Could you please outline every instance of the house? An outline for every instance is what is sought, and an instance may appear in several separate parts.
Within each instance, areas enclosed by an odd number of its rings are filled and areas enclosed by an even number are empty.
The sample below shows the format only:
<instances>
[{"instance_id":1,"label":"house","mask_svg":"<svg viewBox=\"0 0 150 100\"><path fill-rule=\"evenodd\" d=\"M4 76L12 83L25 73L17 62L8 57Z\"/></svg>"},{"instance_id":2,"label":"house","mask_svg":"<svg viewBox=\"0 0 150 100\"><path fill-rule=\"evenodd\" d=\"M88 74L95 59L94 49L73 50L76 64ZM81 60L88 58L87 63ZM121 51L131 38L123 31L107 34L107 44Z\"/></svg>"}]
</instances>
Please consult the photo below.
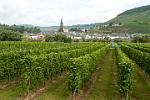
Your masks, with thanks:
<instances>
[{"instance_id":1,"label":"house","mask_svg":"<svg viewBox=\"0 0 150 100\"><path fill-rule=\"evenodd\" d=\"M63 28L63 30L65 33L69 32L69 30L65 28Z\"/></svg>"},{"instance_id":2,"label":"house","mask_svg":"<svg viewBox=\"0 0 150 100\"><path fill-rule=\"evenodd\" d=\"M111 25L114 26L120 26L122 25L116 24Z\"/></svg>"},{"instance_id":3,"label":"house","mask_svg":"<svg viewBox=\"0 0 150 100\"><path fill-rule=\"evenodd\" d=\"M29 36L30 39L35 40L44 40L44 37L46 37L42 34L36 34L38 35L33 35Z\"/></svg>"},{"instance_id":4,"label":"house","mask_svg":"<svg viewBox=\"0 0 150 100\"><path fill-rule=\"evenodd\" d=\"M86 34L85 39L91 39L91 36L87 35Z\"/></svg>"},{"instance_id":5,"label":"house","mask_svg":"<svg viewBox=\"0 0 150 100\"><path fill-rule=\"evenodd\" d=\"M73 39L81 40L83 38L81 37L73 37Z\"/></svg>"}]
</instances>

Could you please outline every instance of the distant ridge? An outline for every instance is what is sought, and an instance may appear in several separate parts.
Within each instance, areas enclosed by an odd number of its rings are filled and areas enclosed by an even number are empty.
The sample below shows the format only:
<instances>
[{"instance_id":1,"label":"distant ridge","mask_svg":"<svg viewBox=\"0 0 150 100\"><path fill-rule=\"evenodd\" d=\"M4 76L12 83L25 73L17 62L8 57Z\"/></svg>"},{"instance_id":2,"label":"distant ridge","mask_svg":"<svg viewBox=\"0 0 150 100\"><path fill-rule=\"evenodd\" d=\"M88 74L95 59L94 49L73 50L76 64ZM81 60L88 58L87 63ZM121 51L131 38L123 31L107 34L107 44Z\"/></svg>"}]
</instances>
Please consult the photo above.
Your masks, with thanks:
<instances>
[{"instance_id":1,"label":"distant ridge","mask_svg":"<svg viewBox=\"0 0 150 100\"><path fill-rule=\"evenodd\" d=\"M148 6L144 6L128 10L120 14L115 18L110 20L111 21L105 22L108 23L121 23L122 26L128 30L128 32L135 33L150 33L150 5L146 5Z\"/></svg>"},{"instance_id":2,"label":"distant ridge","mask_svg":"<svg viewBox=\"0 0 150 100\"><path fill-rule=\"evenodd\" d=\"M124 12L118 15L119 16L128 14L137 13L143 12L149 10L150 10L150 5L146 5L148 6L144 6L136 8L131 9Z\"/></svg>"}]
</instances>

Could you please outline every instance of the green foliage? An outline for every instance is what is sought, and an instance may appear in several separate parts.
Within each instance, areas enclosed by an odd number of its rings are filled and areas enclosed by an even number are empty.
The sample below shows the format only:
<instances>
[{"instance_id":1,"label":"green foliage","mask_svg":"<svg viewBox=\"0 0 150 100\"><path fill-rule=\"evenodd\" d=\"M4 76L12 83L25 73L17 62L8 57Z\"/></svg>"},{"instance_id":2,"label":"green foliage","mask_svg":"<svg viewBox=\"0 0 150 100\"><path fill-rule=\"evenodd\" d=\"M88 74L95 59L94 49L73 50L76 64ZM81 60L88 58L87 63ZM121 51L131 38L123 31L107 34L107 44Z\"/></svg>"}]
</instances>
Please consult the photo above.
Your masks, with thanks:
<instances>
[{"instance_id":1,"label":"green foliage","mask_svg":"<svg viewBox=\"0 0 150 100\"><path fill-rule=\"evenodd\" d=\"M48 43L24 42L0 42L0 47L1 51L0 52L0 80L3 79L8 79L8 80L13 78L17 76L20 76L22 67L23 65L24 60L29 58L26 58L26 56L33 56L48 55L48 54L53 52L54 54L57 53L64 52L64 51L68 52L70 56L75 57L75 55L82 53L81 54L81 55L87 53L87 52L91 52L91 50L94 50L99 47L104 45L100 45L88 43L71 44L55 43ZM82 48L82 50L78 50L81 48ZM90 48L88 47L89 45L90 47ZM75 50L78 49L77 51Z\"/></svg>"},{"instance_id":2,"label":"green foliage","mask_svg":"<svg viewBox=\"0 0 150 100\"><path fill-rule=\"evenodd\" d=\"M0 29L8 30L12 30L13 31L22 33L25 32L34 33L38 33L42 31L36 27L30 27L32 28L22 26L12 25L13 26L5 25L6 24L2 25L0 23Z\"/></svg>"},{"instance_id":3,"label":"green foliage","mask_svg":"<svg viewBox=\"0 0 150 100\"><path fill-rule=\"evenodd\" d=\"M67 36L62 33L57 33L59 34L55 34L54 37L54 41L59 42L64 42L64 40L66 37Z\"/></svg>"},{"instance_id":4,"label":"green foliage","mask_svg":"<svg viewBox=\"0 0 150 100\"><path fill-rule=\"evenodd\" d=\"M4 29L0 30L0 41L21 41L22 39L22 34L18 33L20 32L16 32L9 30L2 30Z\"/></svg>"},{"instance_id":5,"label":"green foliage","mask_svg":"<svg viewBox=\"0 0 150 100\"><path fill-rule=\"evenodd\" d=\"M73 42L80 42L80 40L78 39L74 39Z\"/></svg>"},{"instance_id":6,"label":"green foliage","mask_svg":"<svg viewBox=\"0 0 150 100\"><path fill-rule=\"evenodd\" d=\"M27 31L25 32L32 33L40 33L41 31L39 28L35 27L33 28L24 28L24 32ZM22 27L23 27L23 26L22 25Z\"/></svg>"},{"instance_id":7,"label":"green foliage","mask_svg":"<svg viewBox=\"0 0 150 100\"><path fill-rule=\"evenodd\" d=\"M150 47L141 47L145 44L142 44L142 46L134 44L129 44L127 45L133 48L137 49L143 52L150 53Z\"/></svg>"},{"instance_id":8,"label":"green foliage","mask_svg":"<svg viewBox=\"0 0 150 100\"><path fill-rule=\"evenodd\" d=\"M112 26L114 24L111 22L110 21L109 26Z\"/></svg>"},{"instance_id":9,"label":"green foliage","mask_svg":"<svg viewBox=\"0 0 150 100\"><path fill-rule=\"evenodd\" d=\"M40 43L28 42L30 43L22 42L0 42L0 47L3 51L0 51L0 80L7 79L9 80L15 77L19 77L20 78L19 82L23 89L26 92L37 87L40 84L44 84L47 80L52 78L53 77L57 76L58 73L62 73L63 71L68 69L70 65L70 59L88 54L104 46L106 44L96 43L76 43L72 44L60 43Z\"/></svg>"},{"instance_id":10,"label":"green foliage","mask_svg":"<svg viewBox=\"0 0 150 100\"><path fill-rule=\"evenodd\" d=\"M122 28L126 28L127 29L123 32L136 33L150 33L150 27L149 29L150 25L150 16L149 18L150 14L150 5L146 6L148 7L141 7L131 10L125 12L121 14L115 18L107 22L108 23L112 23L110 22L115 23L121 23Z\"/></svg>"},{"instance_id":11,"label":"green foliage","mask_svg":"<svg viewBox=\"0 0 150 100\"><path fill-rule=\"evenodd\" d=\"M47 42L58 42L71 43L72 41L72 39L61 33L57 33L59 34L50 35L46 35L45 40Z\"/></svg>"},{"instance_id":12,"label":"green foliage","mask_svg":"<svg viewBox=\"0 0 150 100\"><path fill-rule=\"evenodd\" d=\"M71 65L70 59L72 59L80 56L84 58L84 61L88 61L89 62L85 62L85 66L89 64L89 69L86 69L87 67L83 67L83 73L84 77L85 81L89 79L90 73L95 72L94 71L96 67L96 63L93 62L96 62L100 58L107 52L106 48L108 48L108 46L104 47L103 46L107 44L99 43L76 43L72 44L54 43L38 43L28 42L30 43L22 42L0 42L0 47L2 50L0 53L0 80L4 80L2 79L8 80L12 79L15 77L19 77L19 82L23 90L26 92L36 88L38 85L43 84L48 80L51 79L64 71L69 69L70 71L70 63ZM87 78L87 73L88 72L90 72L88 75L89 75ZM56 48L57 44L59 46ZM12 51L10 53L9 49L10 50ZM3 50L5 49L6 51Z\"/></svg>"},{"instance_id":13,"label":"green foliage","mask_svg":"<svg viewBox=\"0 0 150 100\"><path fill-rule=\"evenodd\" d=\"M128 46L122 45L121 48L126 54L140 66L146 73L150 74L150 54L145 52L143 52L137 49L132 48Z\"/></svg>"},{"instance_id":14,"label":"green foliage","mask_svg":"<svg viewBox=\"0 0 150 100\"><path fill-rule=\"evenodd\" d=\"M126 11L118 15L119 16L133 13L141 12L145 11L150 10L150 5L148 5L146 6L140 7L129 10Z\"/></svg>"},{"instance_id":15,"label":"green foliage","mask_svg":"<svg viewBox=\"0 0 150 100\"><path fill-rule=\"evenodd\" d=\"M63 53L53 53L46 55L34 56L30 56L30 55L25 58L22 65L23 65L22 71L21 74L21 81L20 83L23 88L23 89L27 91L32 89L36 87L39 83L45 83L45 81L53 77L54 76L58 75L57 74L62 72L69 64L67 63L69 59L68 54L65 52L61 52Z\"/></svg>"},{"instance_id":16,"label":"green foliage","mask_svg":"<svg viewBox=\"0 0 150 100\"><path fill-rule=\"evenodd\" d=\"M0 73L0 80L6 79L4 80L9 80L17 76L19 76L22 68L21 62L21 58L22 60L23 58L26 54L22 52L17 51L15 52L8 52L0 53L0 70L1 68Z\"/></svg>"},{"instance_id":17,"label":"green foliage","mask_svg":"<svg viewBox=\"0 0 150 100\"><path fill-rule=\"evenodd\" d=\"M45 41L48 42L54 42L54 36L52 35L46 35L45 37Z\"/></svg>"},{"instance_id":18,"label":"green foliage","mask_svg":"<svg viewBox=\"0 0 150 100\"><path fill-rule=\"evenodd\" d=\"M44 55L36 56L26 56L23 60L23 66L21 74L21 86L27 91L32 89L36 87L39 83L43 83L47 80L55 76L59 73L63 73L62 72L70 67L70 58L74 58L77 57L90 53L95 50L96 50L103 46L101 45L94 45L85 48L63 52L57 53L52 53Z\"/></svg>"},{"instance_id":19,"label":"green foliage","mask_svg":"<svg viewBox=\"0 0 150 100\"><path fill-rule=\"evenodd\" d=\"M71 28L70 31L82 32L84 32L80 29L76 28Z\"/></svg>"},{"instance_id":20,"label":"green foliage","mask_svg":"<svg viewBox=\"0 0 150 100\"><path fill-rule=\"evenodd\" d=\"M108 45L90 54L87 54L87 55L76 58L71 59L71 64L69 68L68 79L68 83L69 87L72 91L72 93L76 92L80 92L79 91L87 80L89 80L92 73L96 70L96 66L100 59L105 55L108 50Z\"/></svg>"},{"instance_id":21,"label":"green foliage","mask_svg":"<svg viewBox=\"0 0 150 100\"><path fill-rule=\"evenodd\" d=\"M103 39L83 39L83 42L110 42L109 38L105 38ZM76 42L80 42L78 41L73 41Z\"/></svg>"},{"instance_id":22,"label":"green foliage","mask_svg":"<svg viewBox=\"0 0 150 100\"><path fill-rule=\"evenodd\" d=\"M127 99L132 86L133 81L132 78L133 71L132 73L133 68L133 64L129 59L121 50L119 50L121 49L116 46L117 61L119 69L119 87L121 95L121 96L125 97L125 100L129 100Z\"/></svg>"},{"instance_id":23,"label":"green foliage","mask_svg":"<svg viewBox=\"0 0 150 100\"><path fill-rule=\"evenodd\" d=\"M96 28L92 28L88 29L88 32L91 33L100 33L102 31L100 29Z\"/></svg>"},{"instance_id":24,"label":"green foliage","mask_svg":"<svg viewBox=\"0 0 150 100\"><path fill-rule=\"evenodd\" d=\"M137 36L133 38L132 41L134 43L145 43L150 42L150 36Z\"/></svg>"}]
</instances>

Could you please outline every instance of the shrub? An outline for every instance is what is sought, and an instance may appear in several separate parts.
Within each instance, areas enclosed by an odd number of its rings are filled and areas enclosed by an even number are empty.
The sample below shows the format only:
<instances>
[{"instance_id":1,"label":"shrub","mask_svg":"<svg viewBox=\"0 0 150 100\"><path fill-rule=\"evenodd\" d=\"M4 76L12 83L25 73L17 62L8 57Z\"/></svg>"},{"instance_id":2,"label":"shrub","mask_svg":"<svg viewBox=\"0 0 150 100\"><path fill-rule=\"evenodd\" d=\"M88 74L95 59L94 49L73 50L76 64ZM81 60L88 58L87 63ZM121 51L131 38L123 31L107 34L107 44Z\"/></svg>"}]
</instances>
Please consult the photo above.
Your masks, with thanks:
<instances>
[{"instance_id":1,"label":"shrub","mask_svg":"<svg viewBox=\"0 0 150 100\"><path fill-rule=\"evenodd\" d=\"M0 41L21 41L22 39L22 34L18 32L16 32L9 30L0 30Z\"/></svg>"},{"instance_id":2,"label":"shrub","mask_svg":"<svg viewBox=\"0 0 150 100\"><path fill-rule=\"evenodd\" d=\"M132 42L137 43L143 43L150 42L150 36L137 36L133 38L132 41Z\"/></svg>"},{"instance_id":3,"label":"shrub","mask_svg":"<svg viewBox=\"0 0 150 100\"><path fill-rule=\"evenodd\" d=\"M71 43L72 41L73 40L69 37L68 37L65 35L61 33L57 33L59 34L50 35L46 35L45 40L47 42L58 42Z\"/></svg>"}]
</instances>

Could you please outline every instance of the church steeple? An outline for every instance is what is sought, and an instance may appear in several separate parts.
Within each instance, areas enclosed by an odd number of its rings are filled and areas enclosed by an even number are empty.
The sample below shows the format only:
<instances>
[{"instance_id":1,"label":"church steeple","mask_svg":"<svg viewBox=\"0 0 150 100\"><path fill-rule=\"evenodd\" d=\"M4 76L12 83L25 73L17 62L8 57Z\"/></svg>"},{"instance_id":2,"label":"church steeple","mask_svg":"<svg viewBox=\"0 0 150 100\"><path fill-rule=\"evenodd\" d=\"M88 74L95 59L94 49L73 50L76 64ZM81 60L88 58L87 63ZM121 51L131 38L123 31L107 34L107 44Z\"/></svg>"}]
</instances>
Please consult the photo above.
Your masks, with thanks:
<instances>
[{"instance_id":1,"label":"church steeple","mask_svg":"<svg viewBox=\"0 0 150 100\"><path fill-rule=\"evenodd\" d=\"M61 17L60 27L58 31L60 32L64 32L63 19Z\"/></svg>"},{"instance_id":2,"label":"church steeple","mask_svg":"<svg viewBox=\"0 0 150 100\"><path fill-rule=\"evenodd\" d=\"M63 19L61 17L61 24L59 25L63 26Z\"/></svg>"}]
</instances>

